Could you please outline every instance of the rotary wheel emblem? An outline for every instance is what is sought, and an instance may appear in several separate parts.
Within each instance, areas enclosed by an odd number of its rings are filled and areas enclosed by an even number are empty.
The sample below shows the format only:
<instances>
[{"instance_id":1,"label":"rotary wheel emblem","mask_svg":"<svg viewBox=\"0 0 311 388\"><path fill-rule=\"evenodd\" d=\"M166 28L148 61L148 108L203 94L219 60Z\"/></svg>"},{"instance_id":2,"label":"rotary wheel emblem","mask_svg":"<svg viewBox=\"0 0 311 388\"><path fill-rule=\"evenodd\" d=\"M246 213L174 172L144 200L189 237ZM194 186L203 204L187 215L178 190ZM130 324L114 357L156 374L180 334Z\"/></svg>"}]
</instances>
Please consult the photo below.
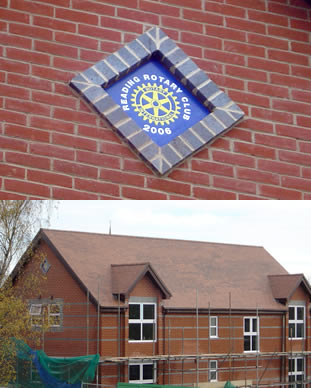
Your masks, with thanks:
<instances>
[{"instance_id":1,"label":"rotary wheel emblem","mask_svg":"<svg viewBox=\"0 0 311 388\"><path fill-rule=\"evenodd\" d=\"M133 91L131 101L135 111L138 112L138 116L142 116L144 121L149 120L149 123L159 125L169 124L179 117L180 111L179 103L176 96L173 95L173 92L163 88L162 85L158 86L155 82L152 86L149 82L147 85L143 84L139 86Z\"/></svg>"}]
</instances>

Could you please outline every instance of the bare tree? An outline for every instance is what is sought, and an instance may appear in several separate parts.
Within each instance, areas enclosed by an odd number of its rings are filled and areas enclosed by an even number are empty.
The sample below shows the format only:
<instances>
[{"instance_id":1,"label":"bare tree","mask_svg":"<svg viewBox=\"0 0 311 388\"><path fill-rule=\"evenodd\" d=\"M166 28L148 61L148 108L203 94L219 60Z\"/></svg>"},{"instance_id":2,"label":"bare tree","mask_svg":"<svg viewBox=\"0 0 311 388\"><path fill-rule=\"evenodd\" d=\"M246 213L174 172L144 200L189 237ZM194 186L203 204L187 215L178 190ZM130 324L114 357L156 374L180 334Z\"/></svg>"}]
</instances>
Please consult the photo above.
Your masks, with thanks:
<instances>
[{"instance_id":1,"label":"bare tree","mask_svg":"<svg viewBox=\"0 0 311 388\"><path fill-rule=\"evenodd\" d=\"M15 201L17 200L0 200L0 284L2 284L12 267L22 255L37 231L44 223L47 224L48 222L51 210L55 203L51 201L31 200Z\"/></svg>"}]
</instances>

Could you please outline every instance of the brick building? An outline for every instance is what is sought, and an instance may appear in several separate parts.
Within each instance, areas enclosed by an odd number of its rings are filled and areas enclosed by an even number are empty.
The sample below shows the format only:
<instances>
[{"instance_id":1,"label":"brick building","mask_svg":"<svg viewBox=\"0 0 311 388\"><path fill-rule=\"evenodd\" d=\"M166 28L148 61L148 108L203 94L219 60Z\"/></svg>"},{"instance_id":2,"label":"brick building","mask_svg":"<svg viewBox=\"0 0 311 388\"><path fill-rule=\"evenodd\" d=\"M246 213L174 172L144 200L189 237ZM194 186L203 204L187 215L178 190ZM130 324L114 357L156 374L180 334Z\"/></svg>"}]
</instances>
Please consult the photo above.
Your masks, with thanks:
<instances>
[{"instance_id":1,"label":"brick building","mask_svg":"<svg viewBox=\"0 0 311 388\"><path fill-rule=\"evenodd\" d=\"M163 239L48 230L41 230L35 239L35 248L43 254L41 268L48 278L40 295L34 295L29 299L30 311L34 326L41 328L43 310L47 312L51 328L44 336L43 346L46 353L51 356L77 356L100 353L101 360L97 382L109 387L121 382L192 385L230 381L238 381L240 385L283 385L290 382L310 381L311 370L310 355L311 338L310 307L311 288L302 274L290 275L263 247ZM32 271L32 261L25 262L22 259L15 270Z\"/></svg>"},{"instance_id":2,"label":"brick building","mask_svg":"<svg viewBox=\"0 0 311 388\"><path fill-rule=\"evenodd\" d=\"M311 111L310 50L311 8L309 0L154 0L0 0L0 192L2 198L19 198L30 197L64 199L176 199L246 199L250 198L311 199ZM153 26L158 26L186 52L245 113L245 119L211 145L205 147L163 178L156 177L115 133L70 90L68 83L74 76L125 45Z\"/></svg>"}]
</instances>

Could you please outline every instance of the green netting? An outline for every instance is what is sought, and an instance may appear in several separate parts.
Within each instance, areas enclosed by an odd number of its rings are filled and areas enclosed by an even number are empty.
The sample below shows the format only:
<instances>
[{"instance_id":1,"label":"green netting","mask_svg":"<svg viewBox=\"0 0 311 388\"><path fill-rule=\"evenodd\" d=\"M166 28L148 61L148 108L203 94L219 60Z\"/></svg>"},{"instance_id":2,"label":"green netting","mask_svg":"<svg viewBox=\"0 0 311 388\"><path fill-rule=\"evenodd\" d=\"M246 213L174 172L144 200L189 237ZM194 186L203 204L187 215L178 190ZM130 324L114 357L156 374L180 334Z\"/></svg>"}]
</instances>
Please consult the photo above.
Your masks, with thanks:
<instances>
[{"instance_id":1,"label":"green netting","mask_svg":"<svg viewBox=\"0 0 311 388\"><path fill-rule=\"evenodd\" d=\"M235 386L229 381L228 380L224 386L224 388L236 388L236 386Z\"/></svg>"},{"instance_id":2,"label":"green netting","mask_svg":"<svg viewBox=\"0 0 311 388\"><path fill-rule=\"evenodd\" d=\"M42 351L35 351L22 341L15 339L16 353L16 383L12 386L29 388L33 387L42 388L64 388L66 387L77 388L81 386L81 382L91 382L94 378L99 359L99 355L95 355L67 358L49 357Z\"/></svg>"}]
</instances>

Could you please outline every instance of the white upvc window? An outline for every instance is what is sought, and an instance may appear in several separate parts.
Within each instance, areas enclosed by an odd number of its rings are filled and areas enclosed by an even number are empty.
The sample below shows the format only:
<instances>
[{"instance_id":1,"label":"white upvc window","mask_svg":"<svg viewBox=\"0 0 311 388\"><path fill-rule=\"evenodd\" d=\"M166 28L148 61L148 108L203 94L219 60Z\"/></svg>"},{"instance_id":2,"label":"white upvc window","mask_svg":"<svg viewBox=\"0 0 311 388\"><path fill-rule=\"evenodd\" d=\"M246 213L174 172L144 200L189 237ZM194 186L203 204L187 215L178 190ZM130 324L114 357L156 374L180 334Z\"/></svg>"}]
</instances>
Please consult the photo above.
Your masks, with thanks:
<instances>
[{"instance_id":1,"label":"white upvc window","mask_svg":"<svg viewBox=\"0 0 311 388\"><path fill-rule=\"evenodd\" d=\"M53 303L48 305L48 312L49 326L52 327L60 327L61 325L61 308L59 304Z\"/></svg>"},{"instance_id":2,"label":"white upvc window","mask_svg":"<svg viewBox=\"0 0 311 388\"><path fill-rule=\"evenodd\" d=\"M209 334L210 338L218 338L218 317L216 316L210 316L209 323Z\"/></svg>"},{"instance_id":3,"label":"white upvc window","mask_svg":"<svg viewBox=\"0 0 311 388\"><path fill-rule=\"evenodd\" d=\"M148 342L156 341L156 303L129 303L129 341L133 341Z\"/></svg>"},{"instance_id":4,"label":"white upvc window","mask_svg":"<svg viewBox=\"0 0 311 388\"><path fill-rule=\"evenodd\" d=\"M155 382L156 370L155 364L153 363L140 363L136 362L138 363L130 363L129 366L129 383L144 384L151 384Z\"/></svg>"},{"instance_id":5,"label":"white upvc window","mask_svg":"<svg viewBox=\"0 0 311 388\"><path fill-rule=\"evenodd\" d=\"M244 320L244 352L255 352L259 351L259 318L255 317L245 317Z\"/></svg>"},{"instance_id":6,"label":"white upvc window","mask_svg":"<svg viewBox=\"0 0 311 388\"><path fill-rule=\"evenodd\" d=\"M34 327L41 327L43 324L43 308L42 304L31 304L30 307L29 311L31 319L31 325Z\"/></svg>"},{"instance_id":7,"label":"white upvc window","mask_svg":"<svg viewBox=\"0 0 311 388\"><path fill-rule=\"evenodd\" d=\"M209 360L209 381L212 382L217 382L218 380L218 374L217 370L218 366L218 361L216 360Z\"/></svg>"},{"instance_id":8,"label":"white upvc window","mask_svg":"<svg viewBox=\"0 0 311 388\"><path fill-rule=\"evenodd\" d=\"M289 338L296 339L300 339L304 338L305 334L305 306L303 305L290 305L289 308Z\"/></svg>"},{"instance_id":9,"label":"white upvc window","mask_svg":"<svg viewBox=\"0 0 311 388\"><path fill-rule=\"evenodd\" d=\"M289 388L303 388L304 386L303 382L304 380L304 368L305 370L304 363L304 358L302 357L296 357L292 358L288 358L288 381L294 383L289 385Z\"/></svg>"}]
</instances>

